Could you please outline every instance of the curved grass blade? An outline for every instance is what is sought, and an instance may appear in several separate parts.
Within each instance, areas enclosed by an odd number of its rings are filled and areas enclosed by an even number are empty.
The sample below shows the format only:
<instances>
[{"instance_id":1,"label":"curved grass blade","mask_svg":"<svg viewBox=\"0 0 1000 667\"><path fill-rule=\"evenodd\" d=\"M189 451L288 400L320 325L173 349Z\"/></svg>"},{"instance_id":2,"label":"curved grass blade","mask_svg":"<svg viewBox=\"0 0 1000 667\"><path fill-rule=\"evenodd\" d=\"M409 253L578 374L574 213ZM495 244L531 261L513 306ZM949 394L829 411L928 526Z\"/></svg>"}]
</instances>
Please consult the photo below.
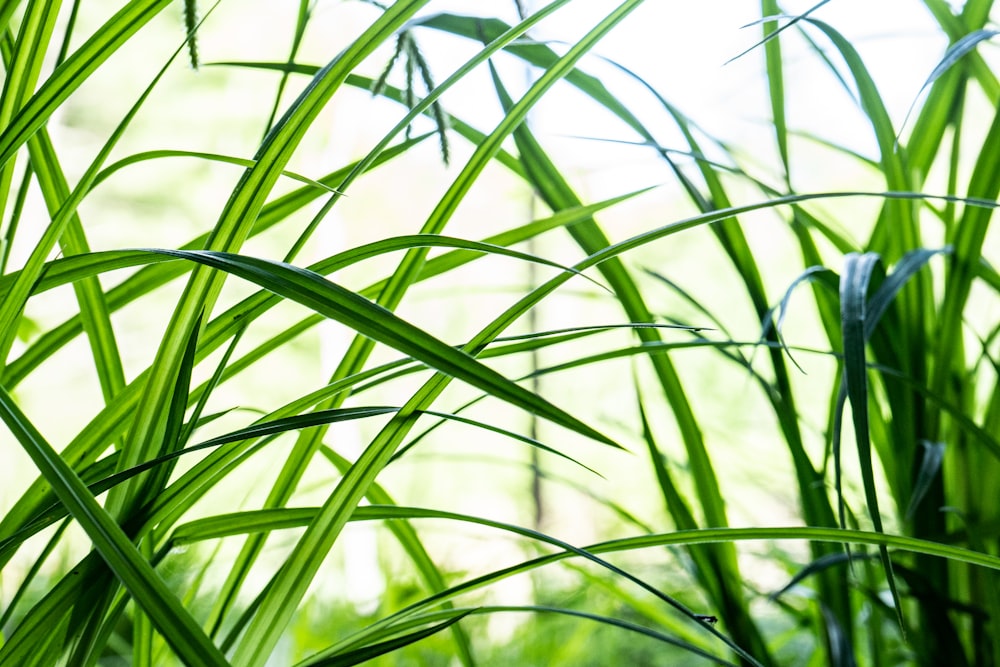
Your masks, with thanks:
<instances>
[{"instance_id":1,"label":"curved grass blade","mask_svg":"<svg viewBox=\"0 0 1000 667\"><path fill-rule=\"evenodd\" d=\"M861 544L878 546L970 564L1000 572L1000 557L951 545L898 535L850 529L792 526L757 528L715 528L678 531L612 540L591 545L579 550L591 555L618 553L632 550L668 546L686 546L719 542L766 541L815 541L833 544ZM468 592L508 578L514 574L524 572L571 557L589 558L573 549L547 555L467 581L411 606L408 611L415 613ZM409 519L425 517L453 520L467 520L484 525L505 529L507 525L489 521L481 518L417 508L358 507L353 518L385 519L393 515ZM511 530L516 533L535 532L512 525ZM548 542L551 538L543 535L537 538Z\"/></svg>"},{"instance_id":2,"label":"curved grass blade","mask_svg":"<svg viewBox=\"0 0 1000 667\"><path fill-rule=\"evenodd\" d=\"M803 540L845 544L859 544L883 547L965 563L993 570L1000 570L1000 557L955 546L901 535L851 529L798 526L783 527L702 529L608 541L586 547L588 551L598 554L656 546L710 543L714 541L724 541L771 540L776 541Z\"/></svg>"},{"instance_id":3,"label":"curved grass blade","mask_svg":"<svg viewBox=\"0 0 1000 667\"><path fill-rule=\"evenodd\" d=\"M641 625L617 618L572 609L539 605L505 606L487 605L463 610L472 615L484 615L502 612L545 613L564 615L587 620L636 633L680 648L694 655L707 659L713 663L732 667L736 667L735 663L724 660L691 643L675 638ZM425 623L431 619L451 617L452 612L437 611L407 617L399 626L404 627ZM296 667L311 667L314 663L307 661L300 662Z\"/></svg>"},{"instance_id":4,"label":"curved grass blade","mask_svg":"<svg viewBox=\"0 0 1000 667\"><path fill-rule=\"evenodd\" d=\"M921 87L910 106L900 126L900 134L905 126L915 108L920 95L940 77L949 70L966 55L971 52L982 42L991 39L1000 34L997 30L980 29L966 35L949 46L939 62Z\"/></svg>"},{"instance_id":5,"label":"curved grass blade","mask_svg":"<svg viewBox=\"0 0 1000 667\"><path fill-rule=\"evenodd\" d=\"M991 570L1000 571L1000 557L951 545L906 536L850 529L799 526L754 528L712 528L677 531L611 540L583 547L586 552L597 555L624 552L637 549L670 546L687 546L720 542L767 541L813 541L834 544L852 544L880 546L917 554L966 563ZM523 572L576 556L570 552L560 552L539 557L512 567L469 580L450 589L444 593L416 604L411 609L418 611L445 600L452 599L459 595L505 579L514 574Z\"/></svg>"},{"instance_id":6,"label":"curved grass blade","mask_svg":"<svg viewBox=\"0 0 1000 667\"><path fill-rule=\"evenodd\" d=\"M470 614L474 610L451 610L447 612L448 619L424 629L412 632L403 636L369 645L332 656L318 659L309 659L302 664L309 667L347 667L365 662L382 655L387 654L428 637L455 624Z\"/></svg>"},{"instance_id":7,"label":"curved grass blade","mask_svg":"<svg viewBox=\"0 0 1000 667\"><path fill-rule=\"evenodd\" d=\"M120 472L112 472L120 454L113 453L86 470L88 480L84 480L92 495L97 496L145 472L158 469L184 456L201 451L217 449L227 444L244 442L257 438L266 438L298 428L307 428L312 426L373 417L397 412L399 408L385 407L363 407L359 408L345 408L276 419L255 425L162 455L156 458ZM177 487L185 485L186 478L204 471L211 471L217 467L213 461L205 461L198 464L175 484L165 490L147 507L146 526L140 533L154 525L162 529L170 523L164 520L162 513L167 509L194 502L189 498L183 498L177 494ZM43 508L25 523L25 527L0 541L0 555L5 557L7 553L44 528L66 516L68 510L60 504L56 503Z\"/></svg>"},{"instance_id":8,"label":"curved grass blade","mask_svg":"<svg viewBox=\"0 0 1000 667\"><path fill-rule=\"evenodd\" d=\"M96 187L120 170L133 165L148 161L166 158L181 157L192 158L244 167L249 170L256 164L256 160L221 154L196 151L162 149L146 151L133 154L119 160L103 169L95 178L92 187ZM325 183L288 170L281 170L282 176L297 181L326 193L337 194L343 193Z\"/></svg>"},{"instance_id":9,"label":"curved grass blade","mask_svg":"<svg viewBox=\"0 0 1000 667\"><path fill-rule=\"evenodd\" d=\"M926 495L935 478L940 475L945 453L945 443L940 442L934 443L924 440L921 444L925 451L915 483L910 501L905 513L906 520L912 520L921 502Z\"/></svg>"},{"instance_id":10,"label":"curved grass blade","mask_svg":"<svg viewBox=\"0 0 1000 667\"><path fill-rule=\"evenodd\" d=\"M692 620L698 620L698 616L677 600L654 586L611 563L596 556L587 549L581 549L559 539L531 529L470 515L414 507L392 506L365 506L355 508L350 520L427 519L439 519L468 522L508 532L563 549L556 559L573 555L587 560L635 584ZM258 516L260 520L249 519L245 524L254 529L267 529L263 522L271 521L271 528L293 528L297 520L299 526L310 525L321 510L317 508L296 508L279 510L268 510ZM196 522L189 535L205 538L230 534L230 522L224 519L211 519ZM710 625L698 624L703 628L720 639L751 664L759 666L758 662ZM436 595L407 609L411 611L441 602ZM389 619L382 619L367 630L374 631L390 623ZM211 535L209 529L217 529L217 534ZM501 571L493 574L502 580ZM237 516L232 521L241 521Z\"/></svg>"},{"instance_id":11,"label":"curved grass blade","mask_svg":"<svg viewBox=\"0 0 1000 667\"><path fill-rule=\"evenodd\" d=\"M35 367L80 331L79 318L73 318L47 333L23 355L4 369L4 379L8 386L15 386ZM167 265L142 271L109 291L108 296L109 308L114 311L185 272L183 265L171 262ZM260 233L290 213L290 209L296 209L310 202L310 187L280 198L266 207L259 224L255 228L254 233ZM91 275L75 265L77 261L87 263L92 260L85 258L65 258L44 266L53 271L52 282L44 279L34 286L37 291ZM129 255L127 251L109 251L104 254L92 255L95 263L99 264L107 258L107 270L163 261L158 259L149 259L144 263L140 256ZM6 295L12 287L8 284L20 274L15 273L0 280L0 294ZM64 263L82 271L76 276L58 277ZM184 247L200 248L206 243L207 235L193 241ZM112 264L117 256L120 263L116 266ZM333 173L327 180L335 179L337 172Z\"/></svg>"},{"instance_id":12,"label":"curved grass blade","mask_svg":"<svg viewBox=\"0 0 1000 667\"><path fill-rule=\"evenodd\" d=\"M766 23L775 21L776 19L785 18L789 19L787 23L776 29L768 32L764 38L750 47L724 63L728 64L744 56L762 45L765 45L776 39L780 33L806 18L815 11L831 0L822 0L801 14L793 16L767 16L744 26L744 28L752 26L760 23Z\"/></svg>"},{"instance_id":13,"label":"curved grass blade","mask_svg":"<svg viewBox=\"0 0 1000 667\"><path fill-rule=\"evenodd\" d=\"M47 263L43 276L33 289L35 294L97 274L123 268L168 262L165 266L157 267L158 275L155 279L149 274L138 274L108 292L108 308L113 312L185 270L179 264L145 252L116 250L57 259ZM456 250L428 260L417 280L425 280L472 261L482 253L497 252L512 257L548 264L561 270L574 271L568 267L523 253L497 248L512 245L552 229L573 224L598 211L648 191L644 189L592 204L566 210L490 237L480 243L436 235L413 235L406 238L433 246L448 247L451 239L456 245ZM9 386L15 386L34 368L80 332L79 319L75 317L51 330L4 370L4 378ZM263 295L251 298L211 322L199 343L199 359L216 348L237 329L228 316L243 310L237 318L250 322L277 301L276 297ZM364 246L370 255L358 247L322 261L309 268L321 273L328 273L369 256L411 247L406 241L389 238ZM0 278L0 299L8 291L17 273ZM385 284L384 279L361 291L364 296L375 296ZM257 310L249 311L250 303L258 303ZM186 247L199 245L196 240Z\"/></svg>"},{"instance_id":14,"label":"curved grass blade","mask_svg":"<svg viewBox=\"0 0 1000 667\"><path fill-rule=\"evenodd\" d=\"M495 371L483 365L470 356L442 342L357 294L324 279L317 274L286 264L227 253L162 250L149 251L193 261L237 275L344 324L365 336L390 346L452 377L460 379L497 397L605 444L618 447L614 441L538 396L514 384Z\"/></svg>"}]
</instances>

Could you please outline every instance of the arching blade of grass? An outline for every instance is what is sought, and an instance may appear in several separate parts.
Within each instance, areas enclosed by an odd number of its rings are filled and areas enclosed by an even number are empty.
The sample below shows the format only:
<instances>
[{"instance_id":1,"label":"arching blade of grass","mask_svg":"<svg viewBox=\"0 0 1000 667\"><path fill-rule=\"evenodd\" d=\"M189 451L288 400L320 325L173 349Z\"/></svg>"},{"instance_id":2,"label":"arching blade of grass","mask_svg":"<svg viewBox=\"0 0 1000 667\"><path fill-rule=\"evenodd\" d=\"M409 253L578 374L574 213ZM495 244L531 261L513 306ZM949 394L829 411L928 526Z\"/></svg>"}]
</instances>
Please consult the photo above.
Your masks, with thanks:
<instances>
[{"instance_id":1,"label":"arching blade of grass","mask_svg":"<svg viewBox=\"0 0 1000 667\"><path fill-rule=\"evenodd\" d=\"M735 663L723 659L693 644L642 625L615 617L585 612L568 608L536 605L505 606L486 605L461 610L473 615L489 615L505 612L517 612L537 614L558 614L591 621L632 632L681 649L686 653L703 658L713 664L736 667ZM455 611L432 611L412 616L408 616L397 624L387 629L386 633L424 624L432 620L451 617ZM311 667L314 663L307 660L300 663L295 667ZM566 659L557 653L550 657L554 660L561 661ZM666 654L662 656L676 661L675 654ZM332 647L318 654L322 655L335 651Z\"/></svg>"},{"instance_id":2,"label":"arching blade of grass","mask_svg":"<svg viewBox=\"0 0 1000 667\"><path fill-rule=\"evenodd\" d=\"M389 311L313 273L286 264L225 253L159 250L162 254L190 260L240 276L284 297L302 304L345 324L366 337L386 344L455 378L460 379L493 395L603 443L617 447L614 441L549 403L505 379L500 374L394 315Z\"/></svg>"},{"instance_id":3,"label":"arching blade of grass","mask_svg":"<svg viewBox=\"0 0 1000 667\"><path fill-rule=\"evenodd\" d=\"M421 518L465 521L509 531L570 549L544 556L470 580L409 607L409 613L419 612L468 592L505 579L515 574L575 556L593 560L592 556L666 546L679 546L752 540L801 540L873 545L948 559L1000 571L1000 559L994 556L949 545L896 535L847 529L807 527L724 528L685 530L662 534L652 534L603 542L580 549L561 545L549 537L530 530L477 517L441 511L392 506L388 507L359 507L353 514L354 520L403 518L411 520ZM305 524L317 510L313 508L277 510L268 516L273 528ZM207 539L209 531L198 535ZM264 529L262 524L253 529Z\"/></svg>"},{"instance_id":4,"label":"arching blade of grass","mask_svg":"<svg viewBox=\"0 0 1000 667\"><path fill-rule=\"evenodd\" d=\"M429 247L451 247L459 249L430 259L417 280L425 280L463 265L488 252L549 265L562 270L572 270L565 266L505 248L558 227L571 225L598 211L648 191L643 189L596 203L562 211L551 216L508 230L479 242L436 235L417 235L389 238L348 250L316 263L309 268L324 275L371 256L423 244ZM165 262L168 258L142 251L116 250L56 259L46 264L43 277L34 288L35 294L66 284L118 269ZM235 320L251 321L281 300L268 293L260 293L237 305L210 322L205 333L199 340L199 360L216 349L225 340L231 337L241 324ZM65 344L80 330L78 316L53 329L7 367L7 378L12 386ZM185 271L180 263L168 261L166 266L156 266L160 275L156 278L146 278L147 274L141 274L110 290L108 298L110 311L115 311L141 296L170 277L180 275ZM369 297L376 296L385 284L384 279L364 289L359 293ZM16 272L0 279L0 296L4 295L18 274Z\"/></svg>"},{"instance_id":5,"label":"arching blade of grass","mask_svg":"<svg viewBox=\"0 0 1000 667\"><path fill-rule=\"evenodd\" d=\"M247 427L168 453L129 469L104 476L100 476L118 457L117 452L101 460L99 469L87 469L88 477L100 477L95 481L85 481L92 495L99 495L130 479L152 469L162 476L164 468L169 468L178 458L201 451L215 449L230 443L238 443L265 438L292 431L340 422L392 414L399 411L398 407L373 406L369 407L324 410L285 417L266 417ZM595 474L600 474L564 453L536 440L493 425L454 414L428 410L421 413L441 420L462 423L493 432L556 455ZM66 516L68 510L54 504L33 517L25 528L0 542L0 553L13 548L49 525ZM150 520L146 526L154 524L162 531L164 526L151 520L157 515L158 507L171 504L162 502L162 497L149 504ZM290 411L287 407L277 411L281 413ZM168 488L165 496L173 490Z\"/></svg>"},{"instance_id":6,"label":"arching blade of grass","mask_svg":"<svg viewBox=\"0 0 1000 667\"><path fill-rule=\"evenodd\" d=\"M24 354L3 369L3 379L7 387L13 388L36 367L72 338L82 332L79 317L75 317L43 334ZM146 268L108 291L107 296L108 307L112 313L189 270L183 263L168 261L165 265ZM251 234L259 234L282 221L323 192L318 188L306 187L274 200L263 208ZM62 284L56 277L60 272L55 269L65 262L67 266L76 266L75 262L90 262L85 258L64 258L48 263L41 279L33 288L37 290L45 286ZM417 143L420 139L414 139L385 152L382 156L387 160L398 155ZM343 173L350 171L352 164L334 172L322 180L324 186L331 187L329 183L341 181ZM15 273L0 279L0 296L11 290L10 281L20 273ZM198 249L204 247L208 237L204 235L184 245L183 249ZM108 261L107 271L116 268L110 265L111 254L102 254L94 260L99 264ZM136 265L124 259L119 269ZM159 261L148 255L146 261L153 263ZM381 158L372 167L382 164ZM67 275L67 280L78 279ZM211 338L203 335L203 341Z\"/></svg>"},{"instance_id":7,"label":"arching blade of grass","mask_svg":"<svg viewBox=\"0 0 1000 667\"><path fill-rule=\"evenodd\" d=\"M765 540L805 540L878 546L955 561L993 570L1000 570L1000 557L955 546L899 535L849 529L789 526L783 527L703 529L612 540L584 548L591 553L602 554L651 546L710 543L717 540L728 541Z\"/></svg>"},{"instance_id":8,"label":"arching blade of grass","mask_svg":"<svg viewBox=\"0 0 1000 667\"><path fill-rule=\"evenodd\" d=\"M74 330L71 326L53 330L45 339L45 343L35 347L6 370L9 383L14 384L32 367L47 356L54 347L67 340ZM297 206L307 201L302 195L313 196L307 188L297 193L284 197L265 208L258 223L255 227L255 231L262 230L280 218L268 212L288 211L288 205L283 202L295 202ZM112 290L109 300L113 309L124 303L122 299L126 294L134 298L142 294L154 284L147 281L148 286L140 288L131 284L136 281L131 280ZM170 266L165 266L159 271L165 280L168 275L177 275L177 271ZM334 174L323 180L327 183L340 183L342 178ZM374 164L378 164L384 157L391 157L394 151L380 153ZM95 182L99 182L109 171L105 170L100 174ZM190 245L201 246L205 241L197 240ZM108 169L116 168L130 161L126 160ZM457 125L460 131L465 126ZM509 238L516 238L516 233ZM346 170L357 168L352 166ZM568 224L570 221L558 224Z\"/></svg>"},{"instance_id":9,"label":"arching blade of grass","mask_svg":"<svg viewBox=\"0 0 1000 667\"><path fill-rule=\"evenodd\" d=\"M227 155L197 151L163 149L140 152L121 159L103 169L94 180L93 187L96 187L119 171L127 167L152 160L180 157L191 158L243 167L247 169L252 168L256 164L256 160ZM283 170L281 175L322 191L318 194L329 193L333 194L339 191L322 181L331 180L329 175L321 181L312 179L295 172Z\"/></svg>"},{"instance_id":10,"label":"arching blade of grass","mask_svg":"<svg viewBox=\"0 0 1000 667\"><path fill-rule=\"evenodd\" d=\"M421 508L397 506L366 506L356 508L350 520L421 519L438 519L467 522L504 531L560 548L566 556L573 555L587 560L638 586L661 601L666 603L689 619L696 621L700 618L677 600L636 576L605 560L595 556L586 549L581 549L559 539L535 530L476 516ZM320 510L316 508L297 508L278 510L265 510L259 513L245 513L227 518L214 517L195 521L178 529L185 540L204 540L233 534L233 530L249 530L262 531L288 528L310 524ZM709 632L719 638L751 664L760 664L709 625L700 625ZM392 622L385 618L364 632L373 632ZM423 608L426 603L417 603L416 608ZM404 609L403 618L407 615Z\"/></svg>"},{"instance_id":11,"label":"arching blade of grass","mask_svg":"<svg viewBox=\"0 0 1000 667\"><path fill-rule=\"evenodd\" d=\"M455 624L470 614L474 610L452 610L447 612L448 619L421 630L417 630L395 638L386 640L324 658L310 658L300 664L306 667L346 667L359 664L394 651L430 636Z\"/></svg>"},{"instance_id":12,"label":"arching blade of grass","mask_svg":"<svg viewBox=\"0 0 1000 667\"><path fill-rule=\"evenodd\" d=\"M990 571L1000 571L1000 558L985 553L910 537L850 529L790 526L758 528L714 528L676 531L662 534L652 533L635 537L617 539L586 546L582 550L595 555L619 553L633 550L669 546L685 546L718 542L767 541L819 541L831 543L882 546L896 550L966 563ZM575 556L573 552L566 551L541 556L519 564L463 582L438 595L430 597L411 606L410 611L420 611L520 573L525 572ZM471 517L472 522L479 522L479 518ZM461 514L450 518L460 519Z\"/></svg>"}]
</instances>

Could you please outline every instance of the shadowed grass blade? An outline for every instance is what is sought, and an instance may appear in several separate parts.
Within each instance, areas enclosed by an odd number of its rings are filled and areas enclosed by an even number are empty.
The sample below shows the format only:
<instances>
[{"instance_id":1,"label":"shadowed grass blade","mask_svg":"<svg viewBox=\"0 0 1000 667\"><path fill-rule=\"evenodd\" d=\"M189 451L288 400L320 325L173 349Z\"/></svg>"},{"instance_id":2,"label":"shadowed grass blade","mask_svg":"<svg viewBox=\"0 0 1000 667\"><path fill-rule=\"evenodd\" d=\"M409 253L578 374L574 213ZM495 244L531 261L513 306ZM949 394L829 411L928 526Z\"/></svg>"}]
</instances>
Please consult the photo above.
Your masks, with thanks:
<instances>
[{"instance_id":1,"label":"shadowed grass blade","mask_svg":"<svg viewBox=\"0 0 1000 667\"><path fill-rule=\"evenodd\" d=\"M851 404L852 418L868 512L876 532L883 532L883 528L875 484L868 415L868 389L865 328L868 315L867 294L880 259L876 253L867 253L862 255L852 254L846 257L840 288L844 353L844 390ZM880 544L880 552L901 630L905 627L900 600L887 548Z\"/></svg>"}]
</instances>

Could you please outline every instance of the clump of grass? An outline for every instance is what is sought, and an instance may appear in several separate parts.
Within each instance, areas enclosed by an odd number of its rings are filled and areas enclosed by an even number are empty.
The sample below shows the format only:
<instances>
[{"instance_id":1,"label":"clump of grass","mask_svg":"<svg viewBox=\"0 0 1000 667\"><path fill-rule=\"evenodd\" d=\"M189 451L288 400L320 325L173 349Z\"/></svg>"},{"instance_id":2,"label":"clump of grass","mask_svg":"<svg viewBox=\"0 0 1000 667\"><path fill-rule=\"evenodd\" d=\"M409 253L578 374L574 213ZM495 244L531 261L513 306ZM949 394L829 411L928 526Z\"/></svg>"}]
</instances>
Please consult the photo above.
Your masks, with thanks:
<instances>
[{"instance_id":1,"label":"clump of grass","mask_svg":"<svg viewBox=\"0 0 1000 667\"><path fill-rule=\"evenodd\" d=\"M777 160L769 177L709 135L636 72L617 66L615 75L639 82L672 121L685 146L667 148L606 81L585 72L585 58L643 2L625 0L565 46L533 40L538 25L574 8L572 0L557 0L532 13L519 5L517 21L431 12L428 0L367 3L364 28L317 64L300 55L315 12L300 2L287 58L201 63L202 68L280 77L275 98L260 97L265 136L248 156L185 148L133 149L128 139L186 46L193 66L211 45L191 1L183 6L187 38L151 78L93 156L81 161L51 134L50 123L169 3L132 0L88 37L76 35L76 6L59 41L59 6L41 1L3 7L5 86L0 111L0 195L5 219L0 288L0 418L38 473L9 502L0 525L4 594L0 664L99 664L105 655L129 655L134 664L259 665L294 654L302 665L359 664L421 650L469 665L493 660L483 623L506 616L533 614L574 645L553 647L521 625L509 645L541 660L577 659L611 632L641 655L680 655L710 663L771 665L806 644L827 664L881 664L901 653L921 664L1000 664L997 515L990 490L999 471L996 324L974 317L1000 286L986 243L997 192L998 127L965 111L968 95L1000 95L996 78L976 47L991 38L988 2L924 3L950 42L902 128L895 125L860 53L818 10L786 18L775 1L762 2L761 42L741 57L763 57ZM613 242L598 217L649 192L643 186L591 203L526 119L565 83L615 117L661 159L695 210ZM240 169L224 202L186 243L160 248L91 241L88 205L133 170L160 168L169 156ZM803 139L789 123L783 44L804 43L855 99L871 131L872 155L862 157L824 136L825 149L855 158L882 181L872 192L799 192L793 189ZM732 509L747 492L731 481L744 453L719 443L711 405L685 362L699 353L720 378L743 378L746 400L768 416L767 456L789 461L782 492L794 499L798 525L732 527ZM589 546L564 538L558 526L531 526L475 509L484 485L425 504L408 488L468 482L452 468L459 450L475 455L495 482L504 470L492 444L530 448L536 483L610 517ZM379 524L379 539L421 589L386 593L376 608L286 654L338 554L355 547L348 524ZM332 252L321 236L352 191L440 136L446 182L425 208L410 205L400 228ZM318 175L297 167L328 106L352 98L352 88L373 92L363 104L395 104L395 122L361 155ZM747 330L735 330L727 308L699 295L709 278L635 266L635 253L704 229L733 275L730 296L755 318ZM515 176L545 209L536 218L466 238L451 232L459 209L498 167ZM777 292L745 226L746 216L763 210L777 216L800 255L797 276ZM581 384L597 394L617 363L629 393L611 420L525 381L548 378ZM280 372L329 320L350 334L335 350L330 373L307 380ZM502 115L491 130L440 102L457 85L479 75L492 87ZM512 272L500 307L458 289L468 268L495 266L545 270L528 287ZM592 463L627 449L643 454L629 484L656 493L611 497L572 475L613 477L614 466ZM520 554L512 563L453 563L436 532L462 545L466 531ZM446 288L435 309L474 312L459 335L409 310L424 282ZM569 320L555 311L571 280L593 303L612 304L620 315L603 322ZM424 49L439 38L472 44L469 59L436 83ZM77 388L61 386L63 359L82 354L91 392L81 418L63 418ZM537 585L533 599L507 604L490 598L533 574L560 569L577 588ZM863 234L837 231L836 207L863 197L879 203ZM763 543L789 585L763 590L744 545ZM555 260L524 244L565 231L577 260ZM72 287L73 311L35 321L33 308ZM535 76L520 97L498 63L505 58L527 64ZM802 349L789 328L813 318L824 342ZM255 381L272 386L250 406L232 401L234 387ZM157 322L154 335L134 337L119 322L137 315ZM524 332L529 312L551 312L560 326ZM48 220L34 230L29 193L41 192ZM827 364L804 381L796 360L806 356ZM548 426L525 436L519 415L532 415ZM166 170L152 184L174 198ZM60 389L28 400L37 383ZM445 458L419 457L444 442ZM924 243L931 226L946 243ZM392 85L402 57L403 86Z\"/></svg>"}]
</instances>

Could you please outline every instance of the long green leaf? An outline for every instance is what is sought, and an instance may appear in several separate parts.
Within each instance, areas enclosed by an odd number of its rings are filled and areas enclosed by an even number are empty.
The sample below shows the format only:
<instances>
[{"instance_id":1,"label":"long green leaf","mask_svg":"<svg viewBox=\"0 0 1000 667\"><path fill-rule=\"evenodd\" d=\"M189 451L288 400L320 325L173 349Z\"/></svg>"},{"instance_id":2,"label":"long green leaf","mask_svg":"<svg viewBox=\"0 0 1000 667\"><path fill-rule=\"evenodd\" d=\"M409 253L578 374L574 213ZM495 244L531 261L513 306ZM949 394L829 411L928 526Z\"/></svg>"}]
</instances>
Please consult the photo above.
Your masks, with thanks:
<instances>
[{"instance_id":1,"label":"long green leaf","mask_svg":"<svg viewBox=\"0 0 1000 667\"><path fill-rule=\"evenodd\" d=\"M615 442L542 398L516 385L468 355L444 343L378 305L314 273L283 263L225 253L185 251L156 250L156 252L201 263L242 277L286 298L297 302L346 325L365 336L388 345L452 377L462 380L499 398L601 442L617 447Z\"/></svg>"}]
</instances>

